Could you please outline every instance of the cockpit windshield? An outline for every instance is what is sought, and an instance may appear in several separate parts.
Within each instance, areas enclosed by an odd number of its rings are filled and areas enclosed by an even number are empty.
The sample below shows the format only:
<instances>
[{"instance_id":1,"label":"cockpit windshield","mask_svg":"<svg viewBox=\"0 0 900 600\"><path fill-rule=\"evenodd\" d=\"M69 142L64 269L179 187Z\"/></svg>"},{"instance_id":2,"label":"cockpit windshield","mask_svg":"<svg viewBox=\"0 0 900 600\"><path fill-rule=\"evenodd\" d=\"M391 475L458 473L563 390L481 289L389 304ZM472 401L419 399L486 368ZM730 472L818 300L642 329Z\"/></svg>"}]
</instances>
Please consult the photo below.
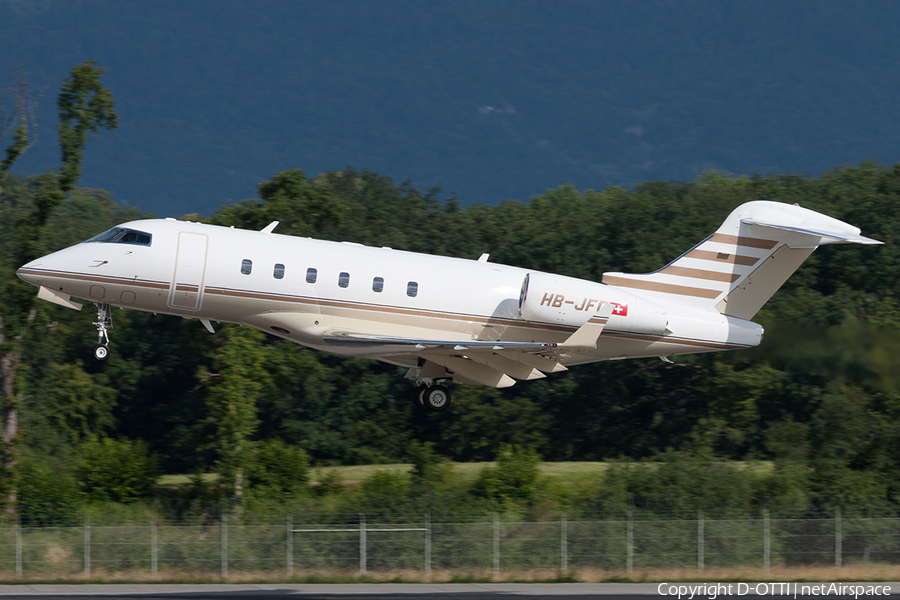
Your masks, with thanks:
<instances>
[{"instance_id":1,"label":"cockpit windshield","mask_svg":"<svg viewBox=\"0 0 900 600\"><path fill-rule=\"evenodd\" d=\"M144 232L118 227L114 227L85 241L84 243L100 242L151 246L152 235Z\"/></svg>"}]
</instances>

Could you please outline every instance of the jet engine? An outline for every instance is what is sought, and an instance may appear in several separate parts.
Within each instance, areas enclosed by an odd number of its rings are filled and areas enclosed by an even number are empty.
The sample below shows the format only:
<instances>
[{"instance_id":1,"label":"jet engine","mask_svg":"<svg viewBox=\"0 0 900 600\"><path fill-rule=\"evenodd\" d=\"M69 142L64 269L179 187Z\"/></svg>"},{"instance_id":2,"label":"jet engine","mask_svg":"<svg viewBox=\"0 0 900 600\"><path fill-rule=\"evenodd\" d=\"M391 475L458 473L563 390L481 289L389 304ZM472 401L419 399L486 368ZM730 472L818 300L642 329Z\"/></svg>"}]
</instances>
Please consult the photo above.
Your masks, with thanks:
<instances>
[{"instance_id":1,"label":"jet engine","mask_svg":"<svg viewBox=\"0 0 900 600\"><path fill-rule=\"evenodd\" d=\"M523 282L519 299L519 314L526 321L545 324L549 323L577 327L581 326L597 313L603 304L613 304L613 311L608 323L608 328L620 331L652 335L662 335L666 332L668 321L665 308L629 292L602 284L546 273L532 272L527 274Z\"/></svg>"}]
</instances>

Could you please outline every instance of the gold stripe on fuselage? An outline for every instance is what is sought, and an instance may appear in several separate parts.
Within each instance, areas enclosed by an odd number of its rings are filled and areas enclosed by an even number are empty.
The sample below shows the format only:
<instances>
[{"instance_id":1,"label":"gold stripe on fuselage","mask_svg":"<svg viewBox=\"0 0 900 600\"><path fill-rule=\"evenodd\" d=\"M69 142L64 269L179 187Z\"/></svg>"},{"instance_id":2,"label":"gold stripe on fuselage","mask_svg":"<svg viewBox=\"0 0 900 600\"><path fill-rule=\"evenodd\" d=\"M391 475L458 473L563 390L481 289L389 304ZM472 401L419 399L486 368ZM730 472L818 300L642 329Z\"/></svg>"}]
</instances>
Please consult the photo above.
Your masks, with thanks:
<instances>
[{"instance_id":1,"label":"gold stripe on fuselage","mask_svg":"<svg viewBox=\"0 0 900 600\"><path fill-rule=\"evenodd\" d=\"M373 312L393 316L448 320L464 323L475 323L481 325L502 325L519 331L507 331L507 339L497 339L498 345L505 341L521 341L508 338L513 337L530 338L536 332L543 332L568 335L578 329L574 326L535 323L519 320L460 313L445 312L312 297L260 292L228 288L207 287L203 290L205 294L238 300L258 300L289 303L314 308L318 311L323 307L341 310L354 310L369 313ZM18 271L28 275L130 287L138 287L147 289L168 290L171 284L158 281L102 276L79 273L33 269L21 269ZM750 346L678 337L637 334L606 328L601 336L649 344L660 344L722 350L745 348ZM178 291L198 291L198 287L178 284ZM606 322L601 318L593 317L592 322ZM558 340L532 340L551 343Z\"/></svg>"}]
</instances>

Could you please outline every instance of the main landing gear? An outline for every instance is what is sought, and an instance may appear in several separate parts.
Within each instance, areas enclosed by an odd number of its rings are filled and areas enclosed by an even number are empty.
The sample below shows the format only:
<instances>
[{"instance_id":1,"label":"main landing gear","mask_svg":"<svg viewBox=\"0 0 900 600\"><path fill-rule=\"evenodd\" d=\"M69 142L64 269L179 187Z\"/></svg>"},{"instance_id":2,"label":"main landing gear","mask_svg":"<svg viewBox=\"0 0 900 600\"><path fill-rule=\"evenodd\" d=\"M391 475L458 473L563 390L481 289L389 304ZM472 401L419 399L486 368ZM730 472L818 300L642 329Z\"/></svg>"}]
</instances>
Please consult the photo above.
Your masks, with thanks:
<instances>
[{"instance_id":1,"label":"main landing gear","mask_svg":"<svg viewBox=\"0 0 900 600\"><path fill-rule=\"evenodd\" d=\"M415 402L420 408L427 409L436 412L441 412L449 407L451 399L450 391L446 387L439 385L430 385L422 384L416 389L415 396Z\"/></svg>"},{"instance_id":2,"label":"main landing gear","mask_svg":"<svg viewBox=\"0 0 900 600\"><path fill-rule=\"evenodd\" d=\"M93 324L97 327L98 333L98 342L93 349L93 356L99 361L104 361L108 358L109 352L109 343L108 330L113 329L112 321L108 303L99 304L95 303L98 310L98 321Z\"/></svg>"}]
</instances>

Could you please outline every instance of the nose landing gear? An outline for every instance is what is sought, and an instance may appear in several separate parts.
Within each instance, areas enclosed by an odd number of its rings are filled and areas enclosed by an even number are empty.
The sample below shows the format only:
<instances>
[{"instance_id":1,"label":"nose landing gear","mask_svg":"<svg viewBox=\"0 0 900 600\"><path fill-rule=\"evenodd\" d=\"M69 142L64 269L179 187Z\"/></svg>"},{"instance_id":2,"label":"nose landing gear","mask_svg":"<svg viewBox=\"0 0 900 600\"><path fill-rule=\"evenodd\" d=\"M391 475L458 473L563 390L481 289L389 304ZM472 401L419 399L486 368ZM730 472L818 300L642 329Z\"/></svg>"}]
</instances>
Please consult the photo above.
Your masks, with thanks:
<instances>
[{"instance_id":1,"label":"nose landing gear","mask_svg":"<svg viewBox=\"0 0 900 600\"><path fill-rule=\"evenodd\" d=\"M93 349L93 356L99 361L104 361L108 358L109 352L109 339L107 331L113 328L111 316L108 303L99 304L95 303L98 310L98 321L93 324L97 327L98 333L98 342Z\"/></svg>"}]
</instances>

